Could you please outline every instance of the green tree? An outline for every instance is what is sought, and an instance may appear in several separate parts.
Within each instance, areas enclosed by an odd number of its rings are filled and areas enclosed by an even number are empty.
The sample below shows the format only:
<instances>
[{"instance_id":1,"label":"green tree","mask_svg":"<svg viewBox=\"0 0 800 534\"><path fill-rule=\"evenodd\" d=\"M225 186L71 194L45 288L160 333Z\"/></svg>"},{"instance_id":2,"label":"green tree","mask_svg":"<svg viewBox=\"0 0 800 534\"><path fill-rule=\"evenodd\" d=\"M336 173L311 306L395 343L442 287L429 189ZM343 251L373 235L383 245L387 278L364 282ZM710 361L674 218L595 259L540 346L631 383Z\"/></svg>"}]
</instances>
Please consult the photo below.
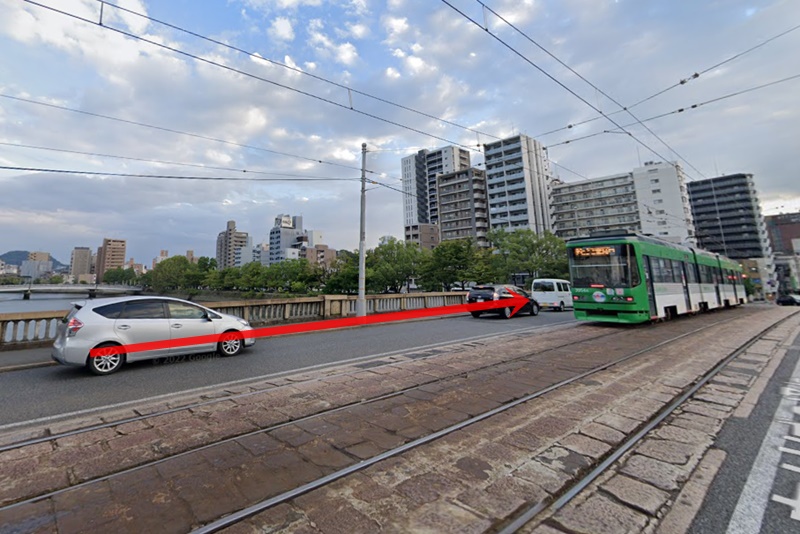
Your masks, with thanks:
<instances>
[{"instance_id":1,"label":"green tree","mask_svg":"<svg viewBox=\"0 0 800 534\"><path fill-rule=\"evenodd\" d=\"M563 278L568 277L568 266L565 242L549 232L545 232L541 237L529 229L521 229L509 232L501 229L490 232L489 237L495 248L495 255L493 262L497 275L504 281L512 281L519 284L526 284L529 279L539 277L554 277Z\"/></svg>"},{"instance_id":2,"label":"green tree","mask_svg":"<svg viewBox=\"0 0 800 534\"><path fill-rule=\"evenodd\" d=\"M418 275L424 254L418 245L413 243L408 243L392 238L367 253L366 262L368 269L367 282L374 291L381 292L388 290L399 293L402 287L407 284Z\"/></svg>"},{"instance_id":3,"label":"green tree","mask_svg":"<svg viewBox=\"0 0 800 534\"><path fill-rule=\"evenodd\" d=\"M325 292L329 294L350 294L357 293L358 289L358 285L359 257L358 252L340 251L336 259L328 271L325 283Z\"/></svg>"},{"instance_id":4,"label":"green tree","mask_svg":"<svg viewBox=\"0 0 800 534\"><path fill-rule=\"evenodd\" d=\"M186 275L190 268L190 261L184 256L175 256L164 260L157 264L155 268L151 271L151 287L157 293L163 293L167 291L181 289L186 287Z\"/></svg>"},{"instance_id":5,"label":"green tree","mask_svg":"<svg viewBox=\"0 0 800 534\"><path fill-rule=\"evenodd\" d=\"M117 268L111 269L105 272L102 277L102 282L105 284L131 284L137 281L137 276L135 272L132 268L123 269L125 268Z\"/></svg>"},{"instance_id":6,"label":"green tree","mask_svg":"<svg viewBox=\"0 0 800 534\"><path fill-rule=\"evenodd\" d=\"M465 239L461 240L444 241L434 248L430 255L426 256L420 268L421 278L421 285L427 290L434 291L449 290L456 282L463 283L470 281L470 270L475 264L476 248L472 240Z\"/></svg>"}]
</instances>

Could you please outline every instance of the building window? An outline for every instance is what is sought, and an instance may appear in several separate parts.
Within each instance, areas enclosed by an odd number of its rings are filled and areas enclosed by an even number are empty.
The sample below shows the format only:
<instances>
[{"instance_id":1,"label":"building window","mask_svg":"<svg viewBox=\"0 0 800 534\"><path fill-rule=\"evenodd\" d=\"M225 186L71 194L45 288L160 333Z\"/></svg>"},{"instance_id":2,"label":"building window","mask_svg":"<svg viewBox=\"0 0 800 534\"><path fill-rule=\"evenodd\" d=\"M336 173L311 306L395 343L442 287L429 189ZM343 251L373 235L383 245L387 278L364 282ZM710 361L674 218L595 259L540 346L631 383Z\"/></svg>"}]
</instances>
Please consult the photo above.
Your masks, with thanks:
<instances>
[{"instance_id":1,"label":"building window","mask_svg":"<svg viewBox=\"0 0 800 534\"><path fill-rule=\"evenodd\" d=\"M651 184L655 184L659 183L659 179L657 178L653 178L655 179L651 179L650 182Z\"/></svg>"},{"instance_id":2,"label":"building window","mask_svg":"<svg viewBox=\"0 0 800 534\"><path fill-rule=\"evenodd\" d=\"M652 192L653 194L657 194L661 193L661 189L653 189Z\"/></svg>"},{"instance_id":3,"label":"building window","mask_svg":"<svg viewBox=\"0 0 800 534\"><path fill-rule=\"evenodd\" d=\"M663 202L663 200L661 199L655 199L654 202L654 204L662 204Z\"/></svg>"}]
</instances>

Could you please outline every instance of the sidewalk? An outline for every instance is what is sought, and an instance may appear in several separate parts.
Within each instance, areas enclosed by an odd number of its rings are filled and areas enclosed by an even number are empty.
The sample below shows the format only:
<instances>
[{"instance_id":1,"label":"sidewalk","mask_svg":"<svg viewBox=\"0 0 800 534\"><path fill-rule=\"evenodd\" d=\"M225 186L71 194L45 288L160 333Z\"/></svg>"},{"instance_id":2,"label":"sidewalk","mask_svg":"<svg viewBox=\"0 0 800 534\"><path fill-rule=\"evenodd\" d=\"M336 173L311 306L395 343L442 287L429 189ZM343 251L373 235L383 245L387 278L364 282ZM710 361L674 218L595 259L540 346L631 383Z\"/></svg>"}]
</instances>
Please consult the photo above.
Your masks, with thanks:
<instances>
[{"instance_id":1,"label":"sidewalk","mask_svg":"<svg viewBox=\"0 0 800 534\"><path fill-rule=\"evenodd\" d=\"M4 372L46 366L57 364L50 357L51 347L42 347L44 348L25 349L0 352L0 372Z\"/></svg>"}]
</instances>

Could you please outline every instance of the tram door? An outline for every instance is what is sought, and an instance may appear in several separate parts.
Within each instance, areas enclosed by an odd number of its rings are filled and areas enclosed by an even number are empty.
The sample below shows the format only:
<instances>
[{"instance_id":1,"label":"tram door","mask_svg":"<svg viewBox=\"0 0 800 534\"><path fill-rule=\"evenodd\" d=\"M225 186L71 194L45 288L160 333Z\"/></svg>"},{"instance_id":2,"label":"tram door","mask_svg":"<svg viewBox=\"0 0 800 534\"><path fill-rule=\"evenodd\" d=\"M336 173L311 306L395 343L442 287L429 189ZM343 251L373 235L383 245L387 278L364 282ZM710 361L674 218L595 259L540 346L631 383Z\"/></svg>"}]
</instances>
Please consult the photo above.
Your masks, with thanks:
<instances>
[{"instance_id":1,"label":"tram door","mask_svg":"<svg viewBox=\"0 0 800 534\"><path fill-rule=\"evenodd\" d=\"M683 289L684 293L687 312L691 312L692 308L690 294L688 283L687 262L681 262L682 282Z\"/></svg>"},{"instance_id":2,"label":"tram door","mask_svg":"<svg viewBox=\"0 0 800 534\"><path fill-rule=\"evenodd\" d=\"M720 285L723 283L722 274L718 266L713 268L715 286L715 290L717 303L717 307L722 307L722 301L720 293Z\"/></svg>"},{"instance_id":3,"label":"tram door","mask_svg":"<svg viewBox=\"0 0 800 534\"><path fill-rule=\"evenodd\" d=\"M645 277L651 318L657 317L658 315L655 298L654 283L652 273L651 260L650 256L643 256L643 261L645 273Z\"/></svg>"}]
</instances>

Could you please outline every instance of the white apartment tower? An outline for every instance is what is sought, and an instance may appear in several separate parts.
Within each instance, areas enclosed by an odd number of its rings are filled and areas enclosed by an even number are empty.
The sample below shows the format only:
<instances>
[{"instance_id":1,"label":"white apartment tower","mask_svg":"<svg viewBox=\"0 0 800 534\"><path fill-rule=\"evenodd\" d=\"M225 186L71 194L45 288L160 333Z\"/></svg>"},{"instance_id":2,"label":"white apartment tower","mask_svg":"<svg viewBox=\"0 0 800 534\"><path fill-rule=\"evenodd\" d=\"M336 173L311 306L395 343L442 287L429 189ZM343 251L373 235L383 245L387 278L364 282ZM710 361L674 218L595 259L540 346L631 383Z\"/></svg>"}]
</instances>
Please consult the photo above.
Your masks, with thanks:
<instances>
[{"instance_id":1,"label":"white apartment tower","mask_svg":"<svg viewBox=\"0 0 800 534\"><path fill-rule=\"evenodd\" d=\"M438 208L436 179L438 175L470 169L470 156L468 151L454 146L448 146L431 151L422 150L413 155L403 158L401 162L402 172L404 219L404 225L405 229L422 224L437 224L439 215Z\"/></svg>"},{"instance_id":2,"label":"white apartment tower","mask_svg":"<svg viewBox=\"0 0 800 534\"><path fill-rule=\"evenodd\" d=\"M625 173L575 182L553 184L551 201L554 234L564 239L588 236L595 232L626 230L654 236L676 243L694 243L694 227L684 173L677 163L646 162L644 166Z\"/></svg>"},{"instance_id":3,"label":"white apartment tower","mask_svg":"<svg viewBox=\"0 0 800 534\"><path fill-rule=\"evenodd\" d=\"M537 141L525 135L520 134L512 137L484 145L487 192L488 196L490 225L491 229L501 228L514 229L529 228L539 235L551 230L550 207L550 183L552 178L549 164L544 147Z\"/></svg>"}]
</instances>

